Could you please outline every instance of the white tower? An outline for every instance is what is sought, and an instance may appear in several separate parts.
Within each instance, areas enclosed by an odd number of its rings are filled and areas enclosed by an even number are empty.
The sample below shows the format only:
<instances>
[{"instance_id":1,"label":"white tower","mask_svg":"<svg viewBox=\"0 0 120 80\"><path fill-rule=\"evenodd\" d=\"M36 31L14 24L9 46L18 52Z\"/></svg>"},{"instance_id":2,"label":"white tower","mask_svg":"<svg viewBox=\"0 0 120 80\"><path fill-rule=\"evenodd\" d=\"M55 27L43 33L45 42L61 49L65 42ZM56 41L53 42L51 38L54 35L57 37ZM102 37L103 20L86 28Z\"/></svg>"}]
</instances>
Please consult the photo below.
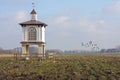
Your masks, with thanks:
<instances>
[{"instance_id":1,"label":"white tower","mask_svg":"<svg viewBox=\"0 0 120 80\"><path fill-rule=\"evenodd\" d=\"M32 45L38 45L38 52L39 56L42 56L40 57L45 58L45 29L47 25L47 24L44 23L37 20L37 14L35 10L33 9L30 14L31 16L31 20L21 23L20 24L22 28L22 43L21 41L22 47L22 54L27 55L29 54L29 46Z\"/></svg>"}]
</instances>

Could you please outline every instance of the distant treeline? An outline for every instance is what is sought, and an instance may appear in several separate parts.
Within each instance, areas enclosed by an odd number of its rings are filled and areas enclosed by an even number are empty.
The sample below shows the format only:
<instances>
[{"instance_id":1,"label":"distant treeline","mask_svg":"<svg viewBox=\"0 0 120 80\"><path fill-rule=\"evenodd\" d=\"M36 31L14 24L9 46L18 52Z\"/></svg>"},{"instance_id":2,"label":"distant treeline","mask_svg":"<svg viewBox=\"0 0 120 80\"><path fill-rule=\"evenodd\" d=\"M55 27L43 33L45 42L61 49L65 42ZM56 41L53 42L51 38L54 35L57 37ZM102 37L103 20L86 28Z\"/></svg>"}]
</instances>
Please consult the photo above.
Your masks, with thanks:
<instances>
[{"instance_id":1,"label":"distant treeline","mask_svg":"<svg viewBox=\"0 0 120 80\"><path fill-rule=\"evenodd\" d=\"M0 54L12 54L17 52L14 50L0 50Z\"/></svg>"},{"instance_id":2,"label":"distant treeline","mask_svg":"<svg viewBox=\"0 0 120 80\"><path fill-rule=\"evenodd\" d=\"M98 51L94 51L80 50L64 50L64 51L60 49L48 49L47 48L46 53L50 53L61 54L78 54L82 53L80 54L91 53L116 53L120 52L120 48L113 48L109 49L102 49ZM7 50L5 50L1 48L0 49L0 54L9 54L18 53L22 53L22 48L20 47L16 48ZM30 51L28 52L33 53L38 53L38 48L36 47L30 47Z\"/></svg>"},{"instance_id":3,"label":"distant treeline","mask_svg":"<svg viewBox=\"0 0 120 80\"><path fill-rule=\"evenodd\" d=\"M110 49L101 49L100 52L103 53L107 53L105 52L110 53L114 53L112 52L116 53L114 52L120 52L120 49L114 48Z\"/></svg>"}]
</instances>

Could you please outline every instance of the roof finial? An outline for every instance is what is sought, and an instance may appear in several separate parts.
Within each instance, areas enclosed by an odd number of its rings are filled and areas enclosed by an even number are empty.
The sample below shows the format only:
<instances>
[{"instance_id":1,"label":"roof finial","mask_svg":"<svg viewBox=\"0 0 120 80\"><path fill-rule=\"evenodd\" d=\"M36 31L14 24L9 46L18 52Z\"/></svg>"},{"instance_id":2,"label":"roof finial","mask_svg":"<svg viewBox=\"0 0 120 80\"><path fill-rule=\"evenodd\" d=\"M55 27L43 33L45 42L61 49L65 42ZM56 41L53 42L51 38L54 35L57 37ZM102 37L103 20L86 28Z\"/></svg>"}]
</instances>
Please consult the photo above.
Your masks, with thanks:
<instances>
[{"instance_id":1,"label":"roof finial","mask_svg":"<svg viewBox=\"0 0 120 80\"><path fill-rule=\"evenodd\" d=\"M34 10L35 7L35 3L33 1L32 6Z\"/></svg>"}]
</instances>

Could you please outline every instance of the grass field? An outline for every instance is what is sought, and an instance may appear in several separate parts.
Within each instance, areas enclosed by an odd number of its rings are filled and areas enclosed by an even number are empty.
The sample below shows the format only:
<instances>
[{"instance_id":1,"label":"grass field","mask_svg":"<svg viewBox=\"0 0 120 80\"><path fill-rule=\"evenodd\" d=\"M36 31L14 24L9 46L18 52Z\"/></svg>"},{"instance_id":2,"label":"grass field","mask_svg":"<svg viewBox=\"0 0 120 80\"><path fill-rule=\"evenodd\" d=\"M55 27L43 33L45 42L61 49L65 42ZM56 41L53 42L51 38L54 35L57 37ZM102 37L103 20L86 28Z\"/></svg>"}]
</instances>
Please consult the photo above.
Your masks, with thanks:
<instances>
[{"instance_id":1,"label":"grass field","mask_svg":"<svg viewBox=\"0 0 120 80\"><path fill-rule=\"evenodd\" d=\"M10 57L14 57L14 54L0 54L0 58Z\"/></svg>"},{"instance_id":2,"label":"grass field","mask_svg":"<svg viewBox=\"0 0 120 80\"><path fill-rule=\"evenodd\" d=\"M1 57L0 55L0 80L120 80L120 54L101 54L103 55L97 54L73 54L71 55L60 55L52 59L48 59L40 61L36 59L31 59L27 61L26 61L19 59L15 60L17 59L10 57Z\"/></svg>"}]
</instances>

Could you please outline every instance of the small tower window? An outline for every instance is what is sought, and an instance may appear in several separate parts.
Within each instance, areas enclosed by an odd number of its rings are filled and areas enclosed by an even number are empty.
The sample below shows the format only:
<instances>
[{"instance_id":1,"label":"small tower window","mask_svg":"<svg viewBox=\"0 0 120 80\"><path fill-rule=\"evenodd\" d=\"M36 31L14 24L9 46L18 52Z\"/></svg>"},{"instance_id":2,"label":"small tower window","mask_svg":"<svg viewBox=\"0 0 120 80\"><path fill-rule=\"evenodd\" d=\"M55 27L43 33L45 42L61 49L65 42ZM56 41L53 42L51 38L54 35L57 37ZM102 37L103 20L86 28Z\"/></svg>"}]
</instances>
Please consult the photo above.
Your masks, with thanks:
<instances>
[{"instance_id":1,"label":"small tower window","mask_svg":"<svg viewBox=\"0 0 120 80\"><path fill-rule=\"evenodd\" d=\"M28 34L28 39L31 40L36 40L37 38L36 34L37 35L36 29L32 27L30 29L29 27Z\"/></svg>"}]
</instances>

